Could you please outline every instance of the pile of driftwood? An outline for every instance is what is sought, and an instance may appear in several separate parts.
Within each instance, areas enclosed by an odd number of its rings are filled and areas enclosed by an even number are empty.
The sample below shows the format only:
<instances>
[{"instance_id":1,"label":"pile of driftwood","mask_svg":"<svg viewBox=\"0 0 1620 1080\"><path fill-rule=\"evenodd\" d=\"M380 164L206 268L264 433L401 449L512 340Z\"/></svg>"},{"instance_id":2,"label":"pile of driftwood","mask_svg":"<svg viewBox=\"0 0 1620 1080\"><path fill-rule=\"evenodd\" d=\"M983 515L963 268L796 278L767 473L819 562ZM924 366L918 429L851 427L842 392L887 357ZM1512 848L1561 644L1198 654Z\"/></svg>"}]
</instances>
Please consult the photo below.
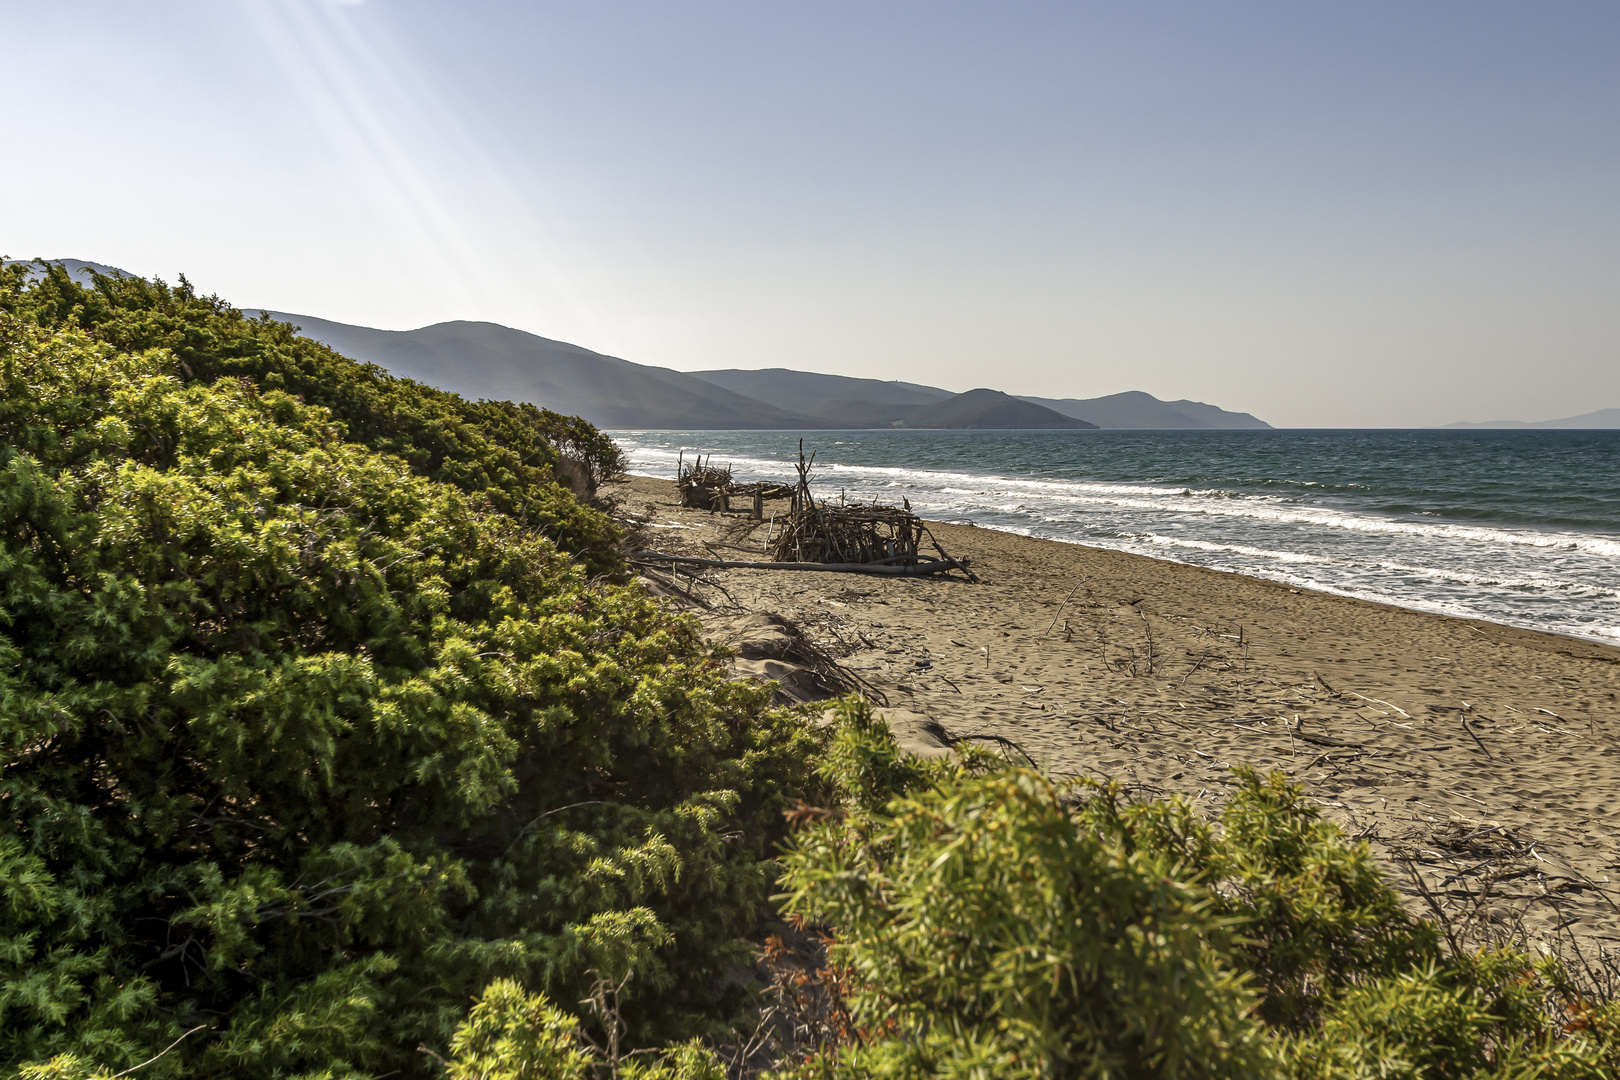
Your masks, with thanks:
<instances>
[{"instance_id":1,"label":"pile of driftwood","mask_svg":"<svg viewBox=\"0 0 1620 1080\"><path fill-rule=\"evenodd\" d=\"M786 518L774 524L766 547L774 561L908 569L916 573L960 569L971 577L964 561L954 559L943 550L904 498L902 507L846 502L841 495L838 504L816 501L809 482L815 454L806 459L801 440L797 482ZM934 549L932 555L921 552L925 540Z\"/></svg>"},{"instance_id":2,"label":"pile of driftwood","mask_svg":"<svg viewBox=\"0 0 1620 1080\"><path fill-rule=\"evenodd\" d=\"M678 459L677 485L683 507L710 510L729 510L729 497L735 490L730 466L714 466L711 455L706 463L702 455L698 455L692 464L685 463L683 452Z\"/></svg>"},{"instance_id":3,"label":"pile of driftwood","mask_svg":"<svg viewBox=\"0 0 1620 1080\"><path fill-rule=\"evenodd\" d=\"M792 490L784 485L761 482L741 485L734 482L730 466L714 466L712 455L706 460L700 454L691 465L685 464L683 452L678 459L677 485L683 507L730 513L734 498L757 519L762 519L764 499L790 498Z\"/></svg>"},{"instance_id":4,"label":"pile of driftwood","mask_svg":"<svg viewBox=\"0 0 1620 1080\"><path fill-rule=\"evenodd\" d=\"M915 564L927 530L910 511L908 501L902 509L875 504L854 504L820 505L795 499L786 517L773 532L768 554L776 561Z\"/></svg>"},{"instance_id":5,"label":"pile of driftwood","mask_svg":"<svg viewBox=\"0 0 1620 1080\"><path fill-rule=\"evenodd\" d=\"M837 505L816 501L809 482L815 454L806 459L801 439L797 485L792 489L789 510L779 521L774 514L766 542L767 561L752 562L667 556L656 552L641 552L635 557L642 562L675 562L703 567L808 570L912 576L958 571L976 582L966 559L953 558L944 550L904 499L902 507L848 503L841 498ZM690 469L680 462L678 476L683 505L720 510L736 488L707 488L700 486L721 475L729 482L731 472L704 465L701 457ZM719 490L710 502L692 501L705 496L687 493ZM760 495L754 496L755 514L759 515ZM922 552L925 540L933 553Z\"/></svg>"}]
</instances>

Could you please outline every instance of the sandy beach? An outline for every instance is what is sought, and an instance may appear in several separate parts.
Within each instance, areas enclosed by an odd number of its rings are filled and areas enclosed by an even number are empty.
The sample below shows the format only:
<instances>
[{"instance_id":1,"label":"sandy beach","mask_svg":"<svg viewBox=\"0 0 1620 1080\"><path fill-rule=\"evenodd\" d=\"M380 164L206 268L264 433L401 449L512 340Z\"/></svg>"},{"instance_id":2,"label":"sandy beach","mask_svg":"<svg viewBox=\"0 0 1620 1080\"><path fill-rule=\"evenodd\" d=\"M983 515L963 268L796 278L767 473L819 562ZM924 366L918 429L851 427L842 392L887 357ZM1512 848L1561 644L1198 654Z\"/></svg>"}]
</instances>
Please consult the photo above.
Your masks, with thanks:
<instances>
[{"instance_id":1,"label":"sandy beach","mask_svg":"<svg viewBox=\"0 0 1620 1080\"><path fill-rule=\"evenodd\" d=\"M1620 649L1576 639L1386 606L1167 561L965 526L929 523L950 554L969 559L981 582L736 569L711 572L717 587L696 587L716 609L705 616L717 641L749 634L750 612L779 614L888 701L896 733L919 752L945 752L941 736L1001 736L1057 775L1109 778L1142 797L1179 793L1218 813L1233 764L1284 770L1354 837L1365 839L1416 907L1439 905L1472 940L1523 935L1537 945L1570 934L1584 947L1620 949ZM633 477L608 491L644 523L648 546L667 554L758 560L766 528L741 516L682 509L670 480ZM742 660L741 674L780 675L783 667Z\"/></svg>"}]
</instances>

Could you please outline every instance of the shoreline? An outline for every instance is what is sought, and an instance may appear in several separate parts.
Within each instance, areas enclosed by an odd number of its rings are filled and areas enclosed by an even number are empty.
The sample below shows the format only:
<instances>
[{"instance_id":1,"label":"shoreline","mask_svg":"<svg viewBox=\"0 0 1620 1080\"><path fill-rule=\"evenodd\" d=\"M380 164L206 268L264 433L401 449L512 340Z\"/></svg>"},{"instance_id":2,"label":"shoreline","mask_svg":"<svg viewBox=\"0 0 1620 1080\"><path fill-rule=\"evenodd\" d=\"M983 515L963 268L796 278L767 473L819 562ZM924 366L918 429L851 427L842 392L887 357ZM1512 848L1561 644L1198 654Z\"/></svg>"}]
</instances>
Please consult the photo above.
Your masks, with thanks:
<instances>
[{"instance_id":1,"label":"shoreline","mask_svg":"<svg viewBox=\"0 0 1620 1080\"><path fill-rule=\"evenodd\" d=\"M1163 552L1134 550L1125 546L1113 546L1060 536L1038 536L1011 528L967 522L945 522L926 519L931 527L974 528L1040 542L1058 543L1089 550L1108 551L1164 563L1228 574L1252 580L1269 582L1287 588L1435 616L1553 636L1571 640L1596 644L1620 650L1620 640L1611 633L1583 632L1526 621L1514 621L1489 615L1450 610L1445 602L1386 595L1367 595L1322 582L1294 583L1289 581L1286 573L1279 571L1275 576L1246 569L1212 567ZM629 473L638 480L667 481L669 477L646 473Z\"/></svg>"},{"instance_id":2,"label":"shoreline","mask_svg":"<svg viewBox=\"0 0 1620 1080\"><path fill-rule=\"evenodd\" d=\"M1028 540L1050 542L1115 553L1190 568L1266 582L1297 592L1323 595L1339 599L1486 626L1496 627L1597 645L1620 653L1620 644L1600 636L1579 634L1541 626L1531 626L1483 616L1457 614L1437 609L1440 605L1425 606L1421 601L1402 602L1392 599L1375 599L1325 585L1296 587L1284 581L1261 574L1207 567L1165 555L1155 555L1057 537L1038 537L1005 529L966 523L929 522L930 526L953 526L1005 533Z\"/></svg>"},{"instance_id":3,"label":"shoreline","mask_svg":"<svg viewBox=\"0 0 1620 1080\"><path fill-rule=\"evenodd\" d=\"M1149 556L969 525L928 522L946 551L970 559L982 582L755 570L716 570L713 577L731 596L708 592L733 613L778 613L890 700L893 725L914 749L943 748L931 729L1011 739L1053 773L1115 780L1140 797L1183 794L1205 813L1219 812L1231 765L1285 770L1350 836L1367 840L1396 885L1416 899L1415 872L1438 901L1490 931L1521 927L1532 941L1570 932L1602 949L1620 946L1620 647L1584 638L1397 606ZM635 476L608 489L628 510L647 517L651 545L669 554L716 554L706 543L757 544L765 528L742 517L679 508L670 479Z\"/></svg>"},{"instance_id":4,"label":"shoreline","mask_svg":"<svg viewBox=\"0 0 1620 1080\"><path fill-rule=\"evenodd\" d=\"M1319 595L1357 603L1488 627L1493 627L1592 645L1620 654L1620 644L1597 636L1584 635L1540 626L1530 626L1482 616L1454 614L1416 601L1404 603L1391 599L1374 599L1324 585L1296 587L1278 579L1259 574L1204 566L1165 555L1156 555L1060 537L1040 537L994 526L926 520L931 528L965 528L1005 534L1029 541L1054 543L1169 564L1194 570L1268 583L1296 593Z\"/></svg>"}]
</instances>

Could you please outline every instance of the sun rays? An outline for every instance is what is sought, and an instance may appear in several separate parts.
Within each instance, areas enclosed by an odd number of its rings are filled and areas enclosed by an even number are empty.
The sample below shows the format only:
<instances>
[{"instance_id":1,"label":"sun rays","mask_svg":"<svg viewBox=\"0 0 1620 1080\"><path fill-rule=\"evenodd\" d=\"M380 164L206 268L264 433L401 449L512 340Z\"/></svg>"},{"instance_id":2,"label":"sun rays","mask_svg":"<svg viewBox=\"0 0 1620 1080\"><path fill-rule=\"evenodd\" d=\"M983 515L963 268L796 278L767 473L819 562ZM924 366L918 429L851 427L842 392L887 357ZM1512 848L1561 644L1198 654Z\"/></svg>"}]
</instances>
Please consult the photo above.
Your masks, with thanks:
<instances>
[{"instance_id":1,"label":"sun rays","mask_svg":"<svg viewBox=\"0 0 1620 1080\"><path fill-rule=\"evenodd\" d=\"M469 312L534 307L541 319L579 320L580 306L557 274L542 212L544 192L520 189L503 170L468 117L436 87L431 69L418 61L381 6L357 0L255 0L243 6L258 37L284 77L288 93L300 103L314 132L414 266L413 272L436 282L454 306ZM491 261L490 251L504 252L504 260Z\"/></svg>"}]
</instances>

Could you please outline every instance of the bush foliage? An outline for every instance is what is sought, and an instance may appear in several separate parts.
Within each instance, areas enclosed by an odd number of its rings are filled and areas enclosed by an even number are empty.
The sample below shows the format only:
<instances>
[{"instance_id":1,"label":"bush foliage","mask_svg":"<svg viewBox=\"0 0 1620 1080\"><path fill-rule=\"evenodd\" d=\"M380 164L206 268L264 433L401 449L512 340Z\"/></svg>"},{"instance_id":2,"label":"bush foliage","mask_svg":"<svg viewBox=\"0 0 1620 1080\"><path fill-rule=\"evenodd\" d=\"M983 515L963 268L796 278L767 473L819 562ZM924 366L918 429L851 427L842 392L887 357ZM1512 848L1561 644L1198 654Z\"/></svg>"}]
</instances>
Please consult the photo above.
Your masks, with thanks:
<instances>
[{"instance_id":1,"label":"bush foliage","mask_svg":"<svg viewBox=\"0 0 1620 1080\"><path fill-rule=\"evenodd\" d=\"M586 550L611 538L610 525L548 481L524 485L545 468L504 458L500 432L452 400L305 349L273 324L242 321L185 291L152 293L152 308L94 303L45 318L59 280L21 291L12 275L0 331L0 1062L39 1076L122 1072L197 1029L140 1077L431 1075L439 1068L417 1045L446 1051L473 998L502 977L572 1003L603 973L635 972L624 999L636 1045L691 1038L731 1015L723 977L766 901L782 800L801 793L810 743L804 724L767 709L764 690L729 682L690 621L672 616L638 588L588 580L588 569L546 537ZM283 388L330 376L346 412L301 401ZM368 407L371 445L349 441Z\"/></svg>"},{"instance_id":2,"label":"bush foliage","mask_svg":"<svg viewBox=\"0 0 1620 1080\"><path fill-rule=\"evenodd\" d=\"M1583 1002L1558 964L1505 949L1458 956L1443 952L1434 926L1410 916L1376 870L1365 844L1349 844L1285 778L1241 769L1219 821L1203 821L1183 799L1127 804L1116 787L1085 781L1063 784L978 754L954 761L907 759L865 706L849 705L820 768L846 796L838 807L805 812L785 868L787 910L837 929L831 961L843 968L859 1041L815 1056L788 1071L800 1078L1130 1077L1603 1077L1620 1071L1620 1009Z\"/></svg>"},{"instance_id":3,"label":"bush foliage","mask_svg":"<svg viewBox=\"0 0 1620 1080\"><path fill-rule=\"evenodd\" d=\"M177 287L140 278L95 276L93 288L77 284L60 265L13 263L0 270L0 310L22 321L53 330L76 329L124 354L161 348L173 359L173 373L187 383L243 378L265 392L278 389L327 410L347 440L399 458L417 475L451 484L580 557L594 574L623 570L611 524L559 487L559 451L583 463L593 483L609 478L621 469L619 453L612 439L582 421L523 403L471 401L347 358L269 318L250 319L217 297L201 297L183 277Z\"/></svg>"}]
</instances>

